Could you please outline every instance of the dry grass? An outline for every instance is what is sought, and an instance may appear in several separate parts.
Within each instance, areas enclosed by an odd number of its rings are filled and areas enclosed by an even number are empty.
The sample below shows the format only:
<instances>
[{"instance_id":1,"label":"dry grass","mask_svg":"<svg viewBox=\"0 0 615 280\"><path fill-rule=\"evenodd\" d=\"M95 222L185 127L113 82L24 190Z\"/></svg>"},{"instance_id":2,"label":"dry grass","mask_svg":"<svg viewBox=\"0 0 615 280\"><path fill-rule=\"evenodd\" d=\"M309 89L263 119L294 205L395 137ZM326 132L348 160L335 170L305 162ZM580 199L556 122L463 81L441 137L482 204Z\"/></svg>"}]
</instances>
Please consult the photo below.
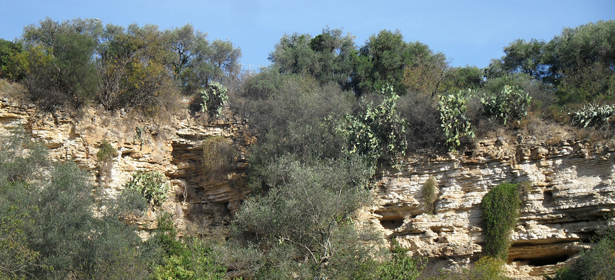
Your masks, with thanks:
<instances>
[{"instance_id":1,"label":"dry grass","mask_svg":"<svg viewBox=\"0 0 615 280\"><path fill-rule=\"evenodd\" d=\"M21 104L24 104L28 102L27 90L25 86L19 83L9 81L5 79L0 79L0 98L7 98L15 101Z\"/></svg>"}]
</instances>

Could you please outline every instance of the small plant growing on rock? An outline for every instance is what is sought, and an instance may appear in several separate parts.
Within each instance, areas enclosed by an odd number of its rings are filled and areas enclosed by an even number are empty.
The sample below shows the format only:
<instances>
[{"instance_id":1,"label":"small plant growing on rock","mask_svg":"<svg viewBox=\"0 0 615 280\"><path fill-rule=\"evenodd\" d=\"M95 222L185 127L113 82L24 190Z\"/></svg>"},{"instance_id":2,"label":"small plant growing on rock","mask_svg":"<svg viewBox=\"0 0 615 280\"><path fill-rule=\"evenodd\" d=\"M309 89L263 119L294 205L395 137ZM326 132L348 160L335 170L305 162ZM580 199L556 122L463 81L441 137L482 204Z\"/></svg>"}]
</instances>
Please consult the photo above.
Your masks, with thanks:
<instances>
[{"instance_id":1,"label":"small plant growing on rock","mask_svg":"<svg viewBox=\"0 0 615 280\"><path fill-rule=\"evenodd\" d=\"M105 139L102 143L96 155L99 162L104 162L109 160L112 158L117 156L118 154L117 150Z\"/></svg>"},{"instance_id":2,"label":"small plant growing on rock","mask_svg":"<svg viewBox=\"0 0 615 280\"><path fill-rule=\"evenodd\" d=\"M435 213L435 206L434 202L435 202L438 196L436 188L436 181L435 177L431 176L430 177L423 185L422 192L422 198L424 198L426 211L429 213Z\"/></svg>"},{"instance_id":3,"label":"small plant growing on rock","mask_svg":"<svg viewBox=\"0 0 615 280\"><path fill-rule=\"evenodd\" d=\"M143 195L147 200L150 204L158 206L165 202L167 198L167 194L169 190L169 185L165 182L165 178L161 173L157 172L148 172L136 171L132 176L132 177L125 186L127 190L132 190Z\"/></svg>"},{"instance_id":4,"label":"small plant growing on rock","mask_svg":"<svg viewBox=\"0 0 615 280\"><path fill-rule=\"evenodd\" d=\"M112 163L112 158L116 157L118 154L117 150L105 139L102 143L96 155L99 164L100 172L100 184L104 181L107 185L110 178L110 175L113 162Z\"/></svg>"},{"instance_id":5,"label":"small plant growing on rock","mask_svg":"<svg viewBox=\"0 0 615 280\"><path fill-rule=\"evenodd\" d=\"M503 260L507 260L508 250L511 244L510 236L519 216L519 212L522 202L520 198L520 191L518 184L505 183L495 187L484 196L481 203L482 213L482 218L485 242L483 252L490 256Z\"/></svg>"}]
</instances>

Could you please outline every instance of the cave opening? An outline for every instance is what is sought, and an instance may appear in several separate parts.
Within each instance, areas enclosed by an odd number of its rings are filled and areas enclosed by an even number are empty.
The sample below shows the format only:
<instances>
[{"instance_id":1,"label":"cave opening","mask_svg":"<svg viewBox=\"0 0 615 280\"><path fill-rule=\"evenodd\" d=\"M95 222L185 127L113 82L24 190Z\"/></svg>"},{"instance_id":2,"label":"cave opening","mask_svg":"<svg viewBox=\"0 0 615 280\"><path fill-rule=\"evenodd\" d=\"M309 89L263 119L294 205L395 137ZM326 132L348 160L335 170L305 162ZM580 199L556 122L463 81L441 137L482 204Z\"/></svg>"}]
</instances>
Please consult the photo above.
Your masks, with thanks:
<instances>
[{"instance_id":1,"label":"cave opening","mask_svg":"<svg viewBox=\"0 0 615 280\"><path fill-rule=\"evenodd\" d=\"M521 258L515 259L513 261L526 263L529 265L533 266L537 266L554 265L561 262L564 262L570 258L570 257L571 256L563 254L565 255L559 255L549 256L538 258L525 259Z\"/></svg>"},{"instance_id":2,"label":"cave opening","mask_svg":"<svg viewBox=\"0 0 615 280\"><path fill-rule=\"evenodd\" d=\"M400 218L386 219L380 220L381 225L386 229L393 230L403 225L403 218L399 217Z\"/></svg>"}]
</instances>

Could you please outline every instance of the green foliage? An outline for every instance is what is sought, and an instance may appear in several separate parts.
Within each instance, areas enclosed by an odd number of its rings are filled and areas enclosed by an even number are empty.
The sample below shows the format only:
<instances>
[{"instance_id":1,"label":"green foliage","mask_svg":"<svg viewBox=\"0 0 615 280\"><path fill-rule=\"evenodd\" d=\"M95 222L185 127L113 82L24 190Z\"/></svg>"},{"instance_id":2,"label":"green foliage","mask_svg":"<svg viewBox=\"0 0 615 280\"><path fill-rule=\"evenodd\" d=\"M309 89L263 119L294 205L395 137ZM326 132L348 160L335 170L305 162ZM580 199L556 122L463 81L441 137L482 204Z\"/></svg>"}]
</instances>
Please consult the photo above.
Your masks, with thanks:
<instances>
[{"instance_id":1,"label":"green foliage","mask_svg":"<svg viewBox=\"0 0 615 280\"><path fill-rule=\"evenodd\" d=\"M164 249L163 258L161 264L155 264L152 272L151 279L161 280L172 279L223 279L226 271L226 268L215 261L212 249L206 241L194 237L185 239L181 241L177 239L177 234L170 216L167 212L159 217L158 222L159 226L153 237L148 242L153 243Z\"/></svg>"},{"instance_id":2,"label":"green foliage","mask_svg":"<svg viewBox=\"0 0 615 280\"><path fill-rule=\"evenodd\" d=\"M342 150L347 144L346 138L335 132L335 122L325 121L329 118L336 121L344 119L345 115L351 112L351 106L354 99L352 93L343 91L336 85L319 86L316 81L308 77L292 75L281 77L281 81L271 81L276 78L269 75L258 75L254 79L264 79L263 83L270 83L275 90L263 96L257 95L264 92L255 88L255 92L249 91L244 94L248 101L243 108L244 116L250 119L250 127L258 139L258 144L249 155L252 168L258 168L261 162L265 163L288 153L292 153L302 158L338 158L347 156ZM260 82L253 79L252 84Z\"/></svg>"},{"instance_id":3,"label":"green foliage","mask_svg":"<svg viewBox=\"0 0 615 280\"><path fill-rule=\"evenodd\" d=\"M436 181L435 177L431 176L430 177L423 185L422 190L422 197L425 203L425 208L428 213L435 213L435 207L434 203L435 201L438 197L436 186Z\"/></svg>"},{"instance_id":4,"label":"green foliage","mask_svg":"<svg viewBox=\"0 0 615 280\"><path fill-rule=\"evenodd\" d=\"M114 209L128 209L127 205L119 205L117 201L101 199L97 205L92 196L92 188L89 184L89 175L72 164L52 164L46 157L46 153L42 146L28 142L29 137L22 132L18 132L8 137L2 137L2 141L5 145L0 154L0 250L2 273L11 277L21 277L45 279L65 279L71 277L90 279L115 279L119 278L144 279L148 274L146 260L142 259L145 249L139 247L141 241L132 228L125 225L118 220L120 212ZM16 172L16 167L29 174L24 176Z\"/></svg>"},{"instance_id":5,"label":"green foliage","mask_svg":"<svg viewBox=\"0 0 615 280\"><path fill-rule=\"evenodd\" d=\"M408 279L413 280L420 276L427 263L427 258L419 257L410 257L406 254L409 250L401 248L398 244L394 244L392 251L392 259L384 262L377 267L378 275L376 279L385 280L397 280L395 279L403 280Z\"/></svg>"},{"instance_id":6,"label":"green foliage","mask_svg":"<svg viewBox=\"0 0 615 280\"><path fill-rule=\"evenodd\" d=\"M169 190L169 185L165 181L164 175L158 172L146 172L138 171L133 174L131 179L126 183L125 189L129 190L133 190L141 194L146 198L149 203L153 205L158 206L165 202L167 198L167 194Z\"/></svg>"},{"instance_id":7,"label":"green foliage","mask_svg":"<svg viewBox=\"0 0 615 280\"><path fill-rule=\"evenodd\" d=\"M187 25L164 32L169 41L171 46L170 48L173 53L170 62L174 73L174 77L180 86L184 94L193 94L204 88L210 83L214 81L224 82L232 79L237 76L240 69L239 59L241 56L241 50L234 47L232 43L228 41L216 40L210 43L206 38L207 34L200 31L195 31L191 24L185 24Z\"/></svg>"},{"instance_id":8,"label":"green foliage","mask_svg":"<svg viewBox=\"0 0 615 280\"><path fill-rule=\"evenodd\" d=\"M60 24L48 18L40 22L39 26L32 25L25 28L23 38L24 45L29 57L26 68L26 84L33 100L39 101L42 107L49 110L58 105L71 105L78 107L84 104L96 93L98 78L92 58L96 50L98 34L93 30L99 27L96 23L79 20L67 21Z\"/></svg>"},{"instance_id":9,"label":"green foliage","mask_svg":"<svg viewBox=\"0 0 615 280\"><path fill-rule=\"evenodd\" d=\"M389 85L382 89L382 93L385 97L382 103L376 107L372 107L372 104L368 104L365 112L355 116L347 114L344 122L337 126L336 130L346 138L349 146L345 148L345 152L351 155L354 154L365 155L370 161L375 162L381 159L387 160L393 163L397 162L399 156L404 156L407 149L408 144L405 138L405 120L401 118L397 111L396 104L399 97Z\"/></svg>"},{"instance_id":10,"label":"green foliage","mask_svg":"<svg viewBox=\"0 0 615 280\"><path fill-rule=\"evenodd\" d=\"M284 265L283 271L300 273L334 275L338 273L355 273L361 263L369 258L365 248L361 244L351 241L355 238L374 239L353 229L351 220L355 211L369 201L368 180L364 174L366 166L357 156L347 160L326 160L303 163L293 160L291 156L285 156L259 170L259 180L251 182L255 189L266 185L266 191L262 189L245 201L234 222L238 232L234 234L239 241L247 239L258 243L265 248L273 247L268 256L273 266ZM328 263L327 267L320 264L324 262ZM266 273L274 273L275 269Z\"/></svg>"},{"instance_id":11,"label":"green foliage","mask_svg":"<svg viewBox=\"0 0 615 280\"><path fill-rule=\"evenodd\" d=\"M612 96L615 85L615 75L613 69L615 62L614 56L615 21L611 20L587 24L574 28L565 28L561 35L555 37L548 42L533 39L529 41L517 40L504 48L506 55L499 59L493 60L486 72L488 79L501 77L507 74L525 73L547 84L551 84L557 87L560 103L589 101L602 96Z\"/></svg>"},{"instance_id":12,"label":"green foliage","mask_svg":"<svg viewBox=\"0 0 615 280\"><path fill-rule=\"evenodd\" d=\"M164 32L160 31L157 26L147 25L140 27L135 24L130 24L125 32L123 27L108 24L102 34L101 42L98 46L97 72L101 80L96 100L109 110L140 108L145 113L154 114L163 107L171 103L176 97L177 89L172 77L169 62L174 53L170 49L170 44Z\"/></svg>"},{"instance_id":13,"label":"green foliage","mask_svg":"<svg viewBox=\"0 0 615 280\"><path fill-rule=\"evenodd\" d=\"M284 35L276 45L275 51L270 54L269 57L273 64L273 68L277 69L280 73L291 74L306 74L311 76L322 85L324 85L330 82L334 82L343 87L348 89L350 77L353 70L353 62L351 59L356 51L354 43L354 37L349 34L345 36L342 35L342 30L326 28L318 35L313 38L308 34L302 34Z\"/></svg>"},{"instance_id":14,"label":"green foliage","mask_svg":"<svg viewBox=\"0 0 615 280\"><path fill-rule=\"evenodd\" d=\"M461 138L466 136L474 139L474 134L470 120L467 113L467 96L471 94L470 89L466 96L463 91L458 91L458 92L440 96L440 100L438 104L438 109L440 116L441 126L444 132L446 140L446 144L451 151L454 150L461 145Z\"/></svg>"},{"instance_id":15,"label":"green foliage","mask_svg":"<svg viewBox=\"0 0 615 280\"><path fill-rule=\"evenodd\" d=\"M22 80L24 77L24 73L19 71L15 66L15 61L18 56L23 50L23 48L21 44L8 41L0 38L0 78L10 78L14 80Z\"/></svg>"},{"instance_id":16,"label":"green foliage","mask_svg":"<svg viewBox=\"0 0 615 280\"><path fill-rule=\"evenodd\" d=\"M434 149L441 149L445 140L444 135L439 118L440 115L437 109L438 102L430 96L422 93L410 92L400 98L397 103L397 110L401 118L405 120L406 126L406 137L409 149L429 148Z\"/></svg>"},{"instance_id":17,"label":"green foliage","mask_svg":"<svg viewBox=\"0 0 615 280\"><path fill-rule=\"evenodd\" d=\"M200 107L202 112L208 112L210 116L215 117L219 117L222 113L222 109L227 105L228 101L227 88L219 83L217 82L210 82L206 90L202 90L200 95L201 99Z\"/></svg>"},{"instance_id":18,"label":"green foliage","mask_svg":"<svg viewBox=\"0 0 615 280\"><path fill-rule=\"evenodd\" d=\"M481 100L483 107L483 113L487 116L496 118L505 125L508 121L519 120L526 116L532 98L520 88L507 85L497 94L484 96Z\"/></svg>"},{"instance_id":19,"label":"green foliage","mask_svg":"<svg viewBox=\"0 0 615 280\"><path fill-rule=\"evenodd\" d=\"M615 234L611 228L611 231L592 246L592 248L581 253L581 256L577 259L569 266L557 271L556 275L552 277L547 277L547 279L554 280L566 280L589 279L603 280L612 279L615 272Z\"/></svg>"},{"instance_id":20,"label":"green foliage","mask_svg":"<svg viewBox=\"0 0 615 280\"><path fill-rule=\"evenodd\" d=\"M513 229L517 222L521 205L521 201L519 193L519 188L517 184L504 183L490 190L483 198L481 203L483 228L485 244L483 248L484 253L495 258L505 261L508 255L508 249L511 243L510 238Z\"/></svg>"},{"instance_id":21,"label":"green foliage","mask_svg":"<svg viewBox=\"0 0 615 280\"><path fill-rule=\"evenodd\" d=\"M104 162L109 160L119 155L116 149L105 139L104 139L96 155L99 162Z\"/></svg>"},{"instance_id":22,"label":"green foliage","mask_svg":"<svg viewBox=\"0 0 615 280\"><path fill-rule=\"evenodd\" d=\"M357 62L352 77L352 83L357 95L373 92L377 92L388 85L393 86L397 92L404 95L407 89L403 81L404 69L408 66L412 65L412 60L414 56L419 56L428 52L428 46L417 42L409 44L403 41L403 37L399 31L393 32L386 30L382 30L377 36L373 35L369 38L365 45L361 47L359 53L352 58Z\"/></svg>"},{"instance_id":23,"label":"green foliage","mask_svg":"<svg viewBox=\"0 0 615 280\"><path fill-rule=\"evenodd\" d=\"M579 110L569 112L568 114L571 118L572 125L585 128L589 127L604 128L609 126L609 120L614 116L615 112L615 105L603 105L601 106L594 103L590 103L585 105Z\"/></svg>"},{"instance_id":24,"label":"green foliage","mask_svg":"<svg viewBox=\"0 0 615 280\"><path fill-rule=\"evenodd\" d=\"M588 63L582 63L573 69L568 69L563 71L563 77L558 88L557 94L560 100L560 104L588 102L594 100L607 99L611 99L615 98L615 71L607 65L600 62Z\"/></svg>"}]
</instances>

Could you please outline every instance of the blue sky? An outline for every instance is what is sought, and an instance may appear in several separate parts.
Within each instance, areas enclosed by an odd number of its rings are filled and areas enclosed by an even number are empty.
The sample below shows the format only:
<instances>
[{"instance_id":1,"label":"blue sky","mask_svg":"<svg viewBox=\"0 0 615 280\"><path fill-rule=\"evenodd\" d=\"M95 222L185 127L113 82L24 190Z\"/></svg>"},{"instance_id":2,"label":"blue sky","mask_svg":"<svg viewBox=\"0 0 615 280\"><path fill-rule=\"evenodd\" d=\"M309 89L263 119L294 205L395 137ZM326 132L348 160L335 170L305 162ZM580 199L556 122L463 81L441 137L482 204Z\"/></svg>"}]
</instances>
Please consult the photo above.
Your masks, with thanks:
<instances>
[{"instance_id":1,"label":"blue sky","mask_svg":"<svg viewBox=\"0 0 615 280\"><path fill-rule=\"evenodd\" d=\"M196 29L208 33L208 39L228 39L242 50L243 56L241 60L245 68L248 64L264 66L269 65L268 55L282 36L296 32L317 35L326 27L342 28L344 32L356 36L355 42L359 47L372 35L384 29L401 31L406 41L419 41L428 45L432 50L444 53L454 66L474 65L480 67L486 67L491 59L501 57L505 46L517 39L538 39L549 40L560 33L564 27L575 27L590 22L615 19L615 1L565 1L513 0L471 1L302 1L295 0L251 1L164 1L154 0L146 1L114 0L96 1L74 0L28 0L14 1L2 0L0 7L0 38L12 40L20 36L24 26L37 23L46 17L61 21L77 18L99 18L105 24L109 23L126 26L132 23L157 25L164 30L192 23Z\"/></svg>"}]
</instances>

